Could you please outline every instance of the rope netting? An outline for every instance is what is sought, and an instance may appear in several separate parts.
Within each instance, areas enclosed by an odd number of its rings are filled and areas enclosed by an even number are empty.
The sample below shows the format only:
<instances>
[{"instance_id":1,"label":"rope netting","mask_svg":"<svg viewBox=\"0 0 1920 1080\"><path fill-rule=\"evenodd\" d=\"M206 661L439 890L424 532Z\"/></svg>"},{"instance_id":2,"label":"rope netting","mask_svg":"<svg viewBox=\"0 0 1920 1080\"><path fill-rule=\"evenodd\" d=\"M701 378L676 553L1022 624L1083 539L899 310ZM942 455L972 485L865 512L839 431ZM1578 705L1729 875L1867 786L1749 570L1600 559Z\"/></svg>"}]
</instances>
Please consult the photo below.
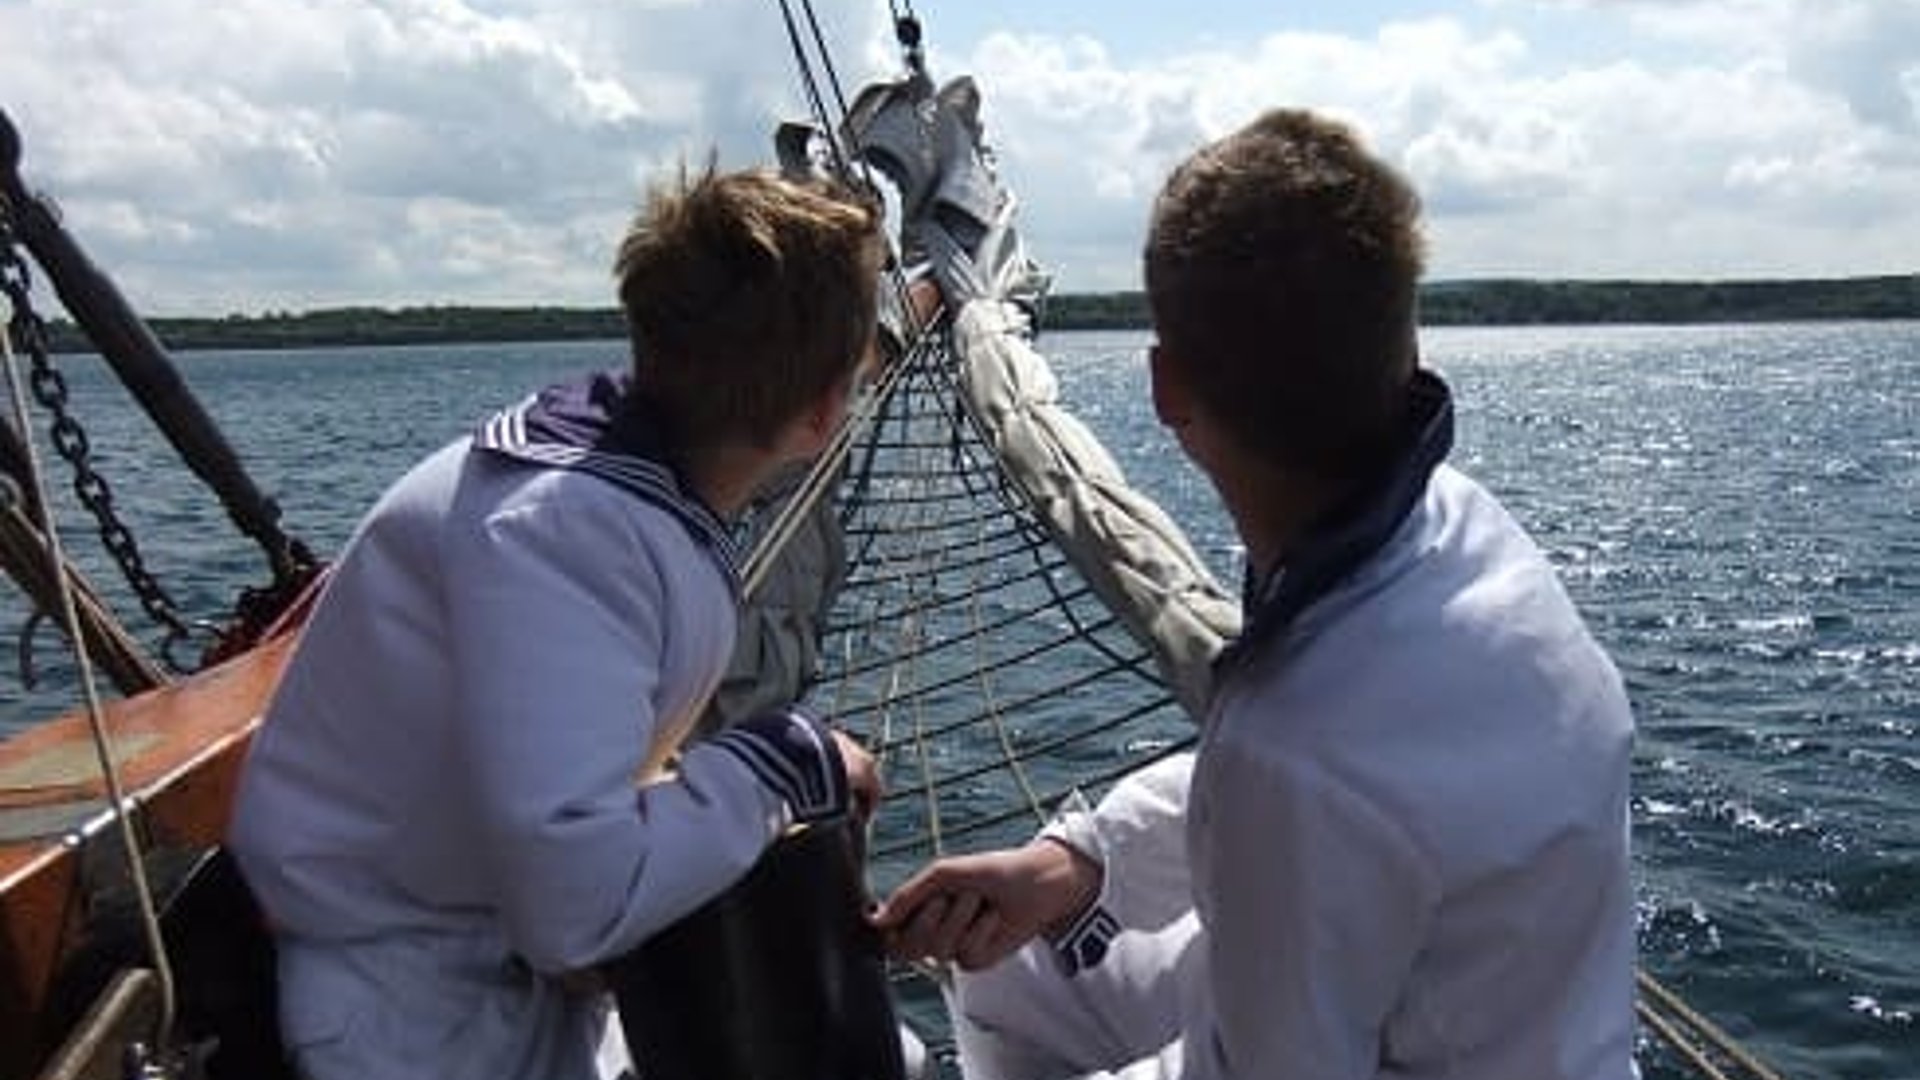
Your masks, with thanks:
<instances>
[{"instance_id":1,"label":"rope netting","mask_svg":"<svg viewBox=\"0 0 1920 1080\"><path fill-rule=\"evenodd\" d=\"M1155 671L1152 657L1093 592L1013 483L962 402L951 354L935 340L911 353L881 389L878 412L842 462L838 507L850 571L824 624L821 670L808 702L860 736L880 759L890 789L876 819L870 851L879 877L896 880L933 855L1020 843L1076 790L1091 799L1121 775L1179 749L1193 728Z\"/></svg>"}]
</instances>

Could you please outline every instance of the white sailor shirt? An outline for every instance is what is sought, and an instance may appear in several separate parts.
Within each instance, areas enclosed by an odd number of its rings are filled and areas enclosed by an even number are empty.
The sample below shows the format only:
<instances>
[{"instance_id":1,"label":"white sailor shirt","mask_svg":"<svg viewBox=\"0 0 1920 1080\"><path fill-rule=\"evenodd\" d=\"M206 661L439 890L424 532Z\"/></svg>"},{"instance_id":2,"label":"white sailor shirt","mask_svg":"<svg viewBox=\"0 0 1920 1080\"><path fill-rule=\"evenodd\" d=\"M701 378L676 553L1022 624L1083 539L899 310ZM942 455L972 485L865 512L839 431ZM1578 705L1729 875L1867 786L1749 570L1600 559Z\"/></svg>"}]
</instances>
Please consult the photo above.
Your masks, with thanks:
<instances>
[{"instance_id":1,"label":"white sailor shirt","mask_svg":"<svg viewBox=\"0 0 1920 1080\"><path fill-rule=\"evenodd\" d=\"M735 637L735 587L715 536L688 524L702 510L667 486L652 498L544 443L529 453L485 452L464 438L428 458L386 493L347 546L288 666L245 766L229 843L273 926L280 946L283 1030L299 1064L319 1080L331 1059L335 1075L489 1077L592 1075L589 1042L598 1006L572 999L546 977L587 967L625 952L732 884L788 824L845 807L845 777L829 739L798 719L783 716L686 749L669 780L635 787L648 758L691 726L724 668ZM482 431L484 450L528 449L524 431Z\"/></svg>"}]
</instances>

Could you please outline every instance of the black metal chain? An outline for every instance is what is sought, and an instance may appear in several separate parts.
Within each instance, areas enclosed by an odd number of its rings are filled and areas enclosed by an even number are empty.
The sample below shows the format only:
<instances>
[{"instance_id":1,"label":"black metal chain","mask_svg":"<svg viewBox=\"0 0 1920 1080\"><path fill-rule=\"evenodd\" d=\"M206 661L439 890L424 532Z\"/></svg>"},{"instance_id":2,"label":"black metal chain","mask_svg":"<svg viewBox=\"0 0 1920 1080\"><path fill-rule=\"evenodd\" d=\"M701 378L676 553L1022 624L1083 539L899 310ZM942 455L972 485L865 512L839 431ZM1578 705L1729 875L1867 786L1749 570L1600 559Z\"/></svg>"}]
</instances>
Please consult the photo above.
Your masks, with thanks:
<instances>
[{"instance_id":1,"label":"black metal chain","mask_svg":"<svg viewBox=\"0 0 1920 1080\"><path fill-rule=\"evenodd\" d=\"M73 492L97 523L99 535L146 614L167 631L160 653L176 671L191 670L191 665L174 656L175 647L192 637L192 630L162 586L147 569L135 536L115 511L111 486L92 466L89 437L68 409L68 388L63 374L52 362L47 325L31 305L31 269L19 251L11 225L0 202L0 291L6 294L14 311L8 328L17 347L29 357L31 367L29 383L36 400L53 416L49 434L55 449L74 471Z\"/></svg>"}]
</instances>

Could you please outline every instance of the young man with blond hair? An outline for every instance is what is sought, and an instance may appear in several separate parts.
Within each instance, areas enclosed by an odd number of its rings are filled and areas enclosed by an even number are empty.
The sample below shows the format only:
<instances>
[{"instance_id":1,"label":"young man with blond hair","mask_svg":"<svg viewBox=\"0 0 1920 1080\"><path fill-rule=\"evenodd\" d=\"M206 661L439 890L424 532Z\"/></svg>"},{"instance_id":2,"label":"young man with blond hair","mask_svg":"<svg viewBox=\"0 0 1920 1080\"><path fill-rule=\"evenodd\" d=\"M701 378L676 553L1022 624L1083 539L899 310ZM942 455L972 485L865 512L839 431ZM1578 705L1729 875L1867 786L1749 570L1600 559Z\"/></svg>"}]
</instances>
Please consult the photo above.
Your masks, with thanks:
<instances>
[{"instance_id":1,"label":"young man with blond hair","mask_svg":"<svg viewBox=\"0 0 1920 1080\"><path fill-rule=\"evenodd\" d=\"M734 647L738 588L729 521L767 478L823 449L841 421L873 342L883 241L873 204L826 183L711 169L658 187L621 244L616 269L632 347L631 369L548 388L425 459L383 496L345 547L274 698L243 775L230 843L277 936L283 1034L297 1071L311 1080L593 1077L605 998L567 976L622 954L733 884L789 825L839 815L877 789L871 759L853 743L794 712L759 715L681 753L670 777L638 783L697 720Z\"/></svg>"},{"instance_id":2,"label":"young man with blond hair","mask_svg":"<svg viewBox=\"0 0 1920 1080\"><path fill-rule=\"evenodd\" d=\"M1446 383L1419 365L1415 306L1423 256L1415 192L1342 125L1304 111L1276 110L1197 152L1171 175L1154 206L1144 264L1157 341L1149 355L1154 411L1212 484L1246 547L1245 628L1216 660L1197 751L1126 780L1091 813L1068 814L1027 847L939 861L904 884L875 917L901 956L957 961L956 1017L968 1077L1027 1080L1088 1074L1247 1080L1475 1077L1479 1080L1625 1080L1632 1075L1634 926L1628 852L1631 712L1617 672L1587 631L1545 556L1487 491L1448 465L1454 409ZM992 270L938 278L992 280Z\"/></svg>"}]
</instances>

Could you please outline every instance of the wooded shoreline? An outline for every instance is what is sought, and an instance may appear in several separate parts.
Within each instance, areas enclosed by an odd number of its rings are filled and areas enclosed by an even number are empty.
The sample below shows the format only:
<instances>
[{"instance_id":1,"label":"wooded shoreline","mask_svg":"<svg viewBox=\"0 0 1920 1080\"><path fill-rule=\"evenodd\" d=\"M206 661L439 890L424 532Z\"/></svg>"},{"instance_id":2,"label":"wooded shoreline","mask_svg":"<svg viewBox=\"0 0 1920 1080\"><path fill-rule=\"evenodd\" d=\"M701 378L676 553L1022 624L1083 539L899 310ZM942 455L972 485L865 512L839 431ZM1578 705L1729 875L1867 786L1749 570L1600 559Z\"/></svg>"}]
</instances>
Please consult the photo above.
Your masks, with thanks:
<instances>
[{"instance_id":1,"label":"wooded shoreline","mask_svg":"<svg viewBox=\"0 0 1920 1080\"><path fill-rule=\"evenodd\" d=\"M1430 283L1421 290L1421 322L1427 326L1734 323L1824 320L1920 319L1920 274L1837 279L1698 282L1483 280ZM153 330L171 350L260 349L351 345L389 345L606 339L625 336L621 315L615 308L418 306L401 308L349 307L217 317L150 319ZM1144 295L1138 292L1050 296L1042 313L1043 330L1145 329L1150 325ZM86 350L87 344L72 324L59 320L51 327L56 350Z\"/></svg>"}]
</instances>

